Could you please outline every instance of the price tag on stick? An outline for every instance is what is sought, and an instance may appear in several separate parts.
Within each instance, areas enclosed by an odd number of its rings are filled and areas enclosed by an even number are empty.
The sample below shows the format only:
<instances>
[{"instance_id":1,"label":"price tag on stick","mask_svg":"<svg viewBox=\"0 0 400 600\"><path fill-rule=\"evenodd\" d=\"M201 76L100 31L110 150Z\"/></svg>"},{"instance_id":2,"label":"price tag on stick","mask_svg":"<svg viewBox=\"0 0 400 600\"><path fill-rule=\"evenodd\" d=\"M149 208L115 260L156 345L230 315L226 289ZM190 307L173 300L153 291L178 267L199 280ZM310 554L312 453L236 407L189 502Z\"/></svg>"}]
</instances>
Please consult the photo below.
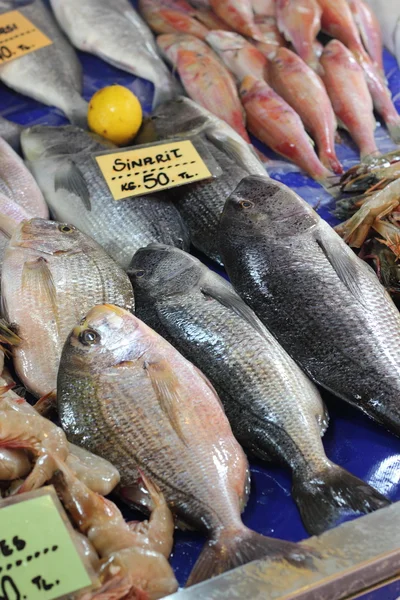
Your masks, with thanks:
<instances>
[{"instance_id":1,"label":"price tag on stick","mask_svg":"<svg viewBox=\"0 0 400 600\"><path fill-rule=\"evenodd\" d=\"M133 147L111 152L110 151L98 153L94 157L98 165L114 199L119 200L134 196L138 196L199 181L217 176L221 173L221 169L199 139L177 140L150 145Z\"/></svg>"},{"instance_id":2,"label":"price tag on stick","mask_svg":"<svg viewBox=\"0 0 400 600\"><path fill-rule=\"evenodd\" d=\"M52 600L91 586L93 582L70 533L71 526L53 488L47 487L37 491L10 498L0 502L0 600Z\"/></svg>"},{"instance_id":3,"label":"price tag on stick","mask_svg":"<svg viewBox=\"0 0 400 600\"><path fill-rule=\"evenodd\" d=\"M52 44L53 42L45 35L28 19L19 11L15 10L0 14L0 66L3 64L19 58L24 55L37 50L41 48Z\"/></svg>"}]
</instances>

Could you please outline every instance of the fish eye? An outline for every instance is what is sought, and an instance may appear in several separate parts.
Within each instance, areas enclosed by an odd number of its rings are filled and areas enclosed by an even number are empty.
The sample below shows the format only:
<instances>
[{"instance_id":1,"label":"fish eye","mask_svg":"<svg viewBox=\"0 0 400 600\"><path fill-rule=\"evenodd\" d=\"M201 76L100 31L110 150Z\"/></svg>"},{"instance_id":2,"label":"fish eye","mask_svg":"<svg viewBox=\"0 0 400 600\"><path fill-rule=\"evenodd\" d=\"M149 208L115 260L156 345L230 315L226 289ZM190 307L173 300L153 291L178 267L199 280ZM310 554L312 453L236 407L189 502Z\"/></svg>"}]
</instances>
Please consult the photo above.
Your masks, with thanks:
<instances>
[{"instance_id":1,"label":"fish eye","mask_svg":"<svg viewBox=\"0 0 400 600\"><path fill-rule=\"evenodd\" d=\"M60 224L58 228L60 232L66 233L70 233L75 230L75 227L68 225L62 224L61 226Z\"/></svg>"},{"instance_id":2,"label":"fish eye","mask_svg":"<svg viewBox=\"0 0 400 600\"><path fill-rule=\"evenodd\" d=\"M86 329L79 334L78 338L81 343L86 346L88 346L96 344L100 342L100 335L95 331L91 329Z\"/></svg>"},{"instance_id":3,"label":"fish eye","mask_svg":"<svg viewBox=\"0 0 400 600\"><path fill-rule=\"evenodd\" d=\"M145 271L143 270L138 270L137 272L136 270L135 276L141 278L139 277L143 277L145 275Z\"/></svg>"},{"instance_id":4,"label":"fish eye","mask_svg":"<svg viewBox=\"0 0 400 600\"><path fill-rule=\"evenodd\" d=\"M253 203L247 200L244 200L240 202L240 207L245 209L253 207Z\"/></svg>"}]
</instances>

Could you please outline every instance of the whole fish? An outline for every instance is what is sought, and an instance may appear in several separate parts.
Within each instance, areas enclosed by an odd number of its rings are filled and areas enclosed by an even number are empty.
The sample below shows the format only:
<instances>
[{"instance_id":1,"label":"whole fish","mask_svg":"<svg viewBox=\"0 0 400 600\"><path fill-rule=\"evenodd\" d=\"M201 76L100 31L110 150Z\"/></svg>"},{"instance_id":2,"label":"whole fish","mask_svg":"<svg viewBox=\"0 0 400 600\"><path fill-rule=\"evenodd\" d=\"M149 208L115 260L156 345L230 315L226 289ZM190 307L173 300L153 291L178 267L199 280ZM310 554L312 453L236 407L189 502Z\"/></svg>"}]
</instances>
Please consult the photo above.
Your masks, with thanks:
<instances>
[{"instance_id":1,"label":"whole fish","mask_svg":"<svg viewBox=\"0 0 400 600\"><path fill-rule=\"evenodd\" d=\"M175 188L171 193L175 204L188 227L192 244L213 260L221 262L218 245L217 235L220 216L227 198L242 178L249 174L267 175L265 168L255 154L252 147L248 144L226 123L190 99L183 97L159 107L153 113L151 118L145 121L137 139L138 143L148 143L175 137L198 137L221 168L222 174L215 178Z\"/></svg>"},{"instance_id":2,"label":"whole fish","mask_svg":"<svg viewBox=\"0 0 400 600\"><path fill-rule=\"evenodd\" d=\"M155 88L153 102L153 106L171 99L179 93L180 87L159 56L151 31L132 6L129 0L115 0L111 3L107 0L70 0L66 2L62 0L51 0L51 4L56 17L60 25L71 41L74 46L81 50L94 54L116 67L134 75L151 81Z\"/></svg>"},{"instance_id":3,"label":"whole fish","mask_svg":"<svg viewBox=\"0 0 400 600\"><path fill-rule=\"evenodd\" d=\"M400 314L370 267L357 256L325 221L304 201L287 187L275 181L251 177L244 179L227 202L221 221L221 251L228 274L237 291L274 335L278 341L312 379L341 398L354 405L395 434L400 435Z\"/></svg>"},{"instance_id":4,"label":"whole fish","mask_svg":"<svg viewBox=\"0 0 400 600\"><path fill-rule=\"evenodd\" d=\"M262 33L262 41L253 40L255 46L263 53L265 57L269 59L273 58L280 47L285 47L286 43L278 28L277 22L275 16L268 16L258 15L255 20Z\"/></svg>"},{"instance_id":5,"label":"whole fish","mask_svg":"<svg viewBox=\"0 0 400 600\"><path fill-rule=\"evenodd\" d=\"M299 115L306 129L314 140L318 148L318 155L323 165L335 173L343 173L343 168L336 155L334 142L336 129L336 120L328 94L320 78L300 57L288 49L280 48L275 57L270 62L270 84L274 89ZM318 110L314 109L318 105Z\"/></svg>"},{"instance_id":6,"label":"whole fish","mask_svg":"<svg viewBox=\"0 0 400 600\"><path fill-rule=\"evenodd\" d=\"M251 76L247 76L242 82L240 89L240 94L246 113L249 130L259 139L277 153L291 160L317 181L325 184L331 173L319 160L313 149L312 145L299 116L287 102L280 97L265 81L258 80Z\"/></svg>"},{"instance_id":7,"label":"whole fish","mask_svg":"<svg viewBox=\"0 0 400 600\"><path fill-rule=\"evenodd\" d=\"M365 79L363 71L351 52L338 40L332 40L326 46L321 57L321 64L323 69L322 78L331 101L334 111L341 123L348 131L360 150L361 159L379 152L375 141L374 132L376 124L373 112L373 103Z\"/></svg>"},{"instance_id":8,"label":"whole fish","mask_svg":"<svg viewBox=\"0 0 400 600\"><path fill-rule=\"evenodd\" d=\"M80 63L73 49L62 34L52 16L41 0L29 0L21 5L20 0L0 0L0 14L7 11L18 10L44 33L53 43L0 66L0 80L12 89L47 105L54 106L62 110L71 122L83 127L87 127L87 102L81 97L82 87L82 76Z\"/></svg>"},{"instance_id":9,"label":"whole fish","mask_svg":"<svg viewBox=\"0 0 400 600\"><path fill-rule=\"evenodd\" d=\"M22 342L13 349L14 365L18 376L29 391L39 398L56 390L57 373L63 345L73 325L80 320L91 307L102 302L113 302L129 310L133 309L134 304L132 287L126 274L106 253L97 243L71 225L38 219L21 222L14 232L5 253L1 280L3 315L8 322L15 324Z\"/></svg>"},{"instance_id":10,"label":"whole fish","mask_svg":"<svg viewBox=\"0 0 400 600\"><path fill-rule=\"evenodd\" d=\"M223 61L225 65L235 77L239 83L248 75L253 75L255 78L268 80L268 60L262 52L252 44L239 34L225 31L217 31L210 31L206 37L206 41L213 49Z\"/></svg>"},{"instance_id":11,"label":"whole fish","mask_svg":"<svg viewBox=\"0 0 400 600\"><path fill-rule=\"evenodd\" d=\"M362 0L348 0L349 5L355 21L360 33L362 41L371 58L378 66L382 73L384 72L383 59L383 49L381 29L377 18L373 10L369 7L367 3Z\"/></svg>"},{"instance_id":12,"label":"whole fish","mask_svg":"<svg viewBox=\"0 0 400 600\"><path fill-rule=\"evenodd\" d=\"M232 30L245 36L256 39L262 40L262 33L255 22L253 9L251 0L210 0L210 5L216 14L232 28Z\"/></svg>"},{"instance_id":13,"label":"whole fish","mask_svg":"<svg viewBox=\"0 0 400 600\"><path fill-rule=\"evenodd\" d=\"M189 244L188 233L174 204L167 199L165 193L127 198L122 201L115 201L93 157L94 153L104 151L109 145L105 146L102 139L72 126L52 127L39 125L24 130L21 139L23 151L53 213L57 220L71 223L98 242L122 267L127 268L137 249L153 241L157 241L188 248Z\"/></svg>"},{"instance_id":14,"label":"whole fish","mask_svg":"<svg viewBox=\"0 0 400 600\"><path fill-rule=\"evenodd\" d=\"M256 558L268 555L285 555L289 560L302 562L306 556L296 545L264 537L246 528L240 519L240 512L245 504L248 491L248 465L243 451L234 438L218 396L205 376L166 341L133 315L117 307L105 305L93 308L81 324L73 329L64 347L58 379L58 406L62 426L72 440L112 462L120 470L122 485L135 488L138 480L138 468L160 488L173 512L186 523L206 533L209 539L192 572L188 584L193 584Z\"/></svg>"},{"instance_id":15,"label":"whole fish","mask_svg":"<svg viewBox=\"0 0 400 600\"><path fill-rule=\"evenodd\" d=\"M130 270L135 291L136 315L168 340L208 377L220 396L235 436L241 445L260 458L277 455L293 473L293 495L297 503L307 530L312 534L319 534L333 524L342 511L350 509L365 512L384 506L388 502L381 494L330 461L325 454L321 441L328 419L323 403L318 391L300 369L227 282L195 258L178 249L155 244L139 250L135 255Z\"/></svg>"},{"instance_id":16,"label":"whole fish","mask_svg":"<svg viewBox=\"0 0 400 600\"><path fill-rule=\"evenodd\" d=\"M234 79L209 46L193 36L173 34L165 34L157 37L157 42L166 57L177 71L187 93L191 98L217 116L224 120L242 136L245 141L250 142L245 126L245 118L243 109L239 99Z\"/></svg>"},{"instance_id":17,"label":"whole fish","mask_svg":"<svg viewBox=\"0 0 400 600\"><path fill-rule=\"evenodd\" d=\"M347 0L318 0L322 10L322 18L321 16L322 29L330 35L340 41L352 51L364 71L368 87L376 110L382 117L387 127L392 138L396 143L400 143L400 117L392 101L390 92L379 69L374 64L366 52L361 41L360 35L355 22Z\"/></svg>"},{"instance_id":18,"label":"whole fish","mask_svg":"<svg viewBox=\"0 0 400 600\"><path fill-rule=\"evenodd\" d=\"M20 146L20 134L23 126L8 120L0 116L0 137L4 139L17 151L19 150Z\"/></svg>"},{"instance_id":19,"label":"whole fish","mask_svg":"<svg viewBox=\"0 0 400 600\"><path fill-rule=\"evenodd\" d=\"M317 36L321 28L321 19L322 11L320 6L316 0L277 0L276 5L278 27L288 41L291 42L298 55L311 67L316 71L319 63L315 50L315 44Z\"/></svg>"}]
</instances>

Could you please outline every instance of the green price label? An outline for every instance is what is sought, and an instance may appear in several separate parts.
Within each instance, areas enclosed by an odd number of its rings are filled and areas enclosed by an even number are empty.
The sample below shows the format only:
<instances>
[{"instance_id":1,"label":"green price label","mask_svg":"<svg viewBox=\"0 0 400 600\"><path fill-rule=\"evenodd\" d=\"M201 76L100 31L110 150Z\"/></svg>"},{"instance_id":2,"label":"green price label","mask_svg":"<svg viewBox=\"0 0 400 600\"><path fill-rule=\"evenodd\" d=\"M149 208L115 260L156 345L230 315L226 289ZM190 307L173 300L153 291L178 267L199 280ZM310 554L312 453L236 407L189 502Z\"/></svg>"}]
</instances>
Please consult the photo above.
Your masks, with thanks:
<instances>
[{"instance_id":1,"label":"green price label","mask_svg":"<svg viewBox=\"0 0 400 600\"><path fill-rule=\"evenodd\" d=\"M92 582L68 529L63 511L54 491L50 487L36 492L21 495L0 503L0 600L52 600L92 585Z\"/></svg>"}]
</instances>

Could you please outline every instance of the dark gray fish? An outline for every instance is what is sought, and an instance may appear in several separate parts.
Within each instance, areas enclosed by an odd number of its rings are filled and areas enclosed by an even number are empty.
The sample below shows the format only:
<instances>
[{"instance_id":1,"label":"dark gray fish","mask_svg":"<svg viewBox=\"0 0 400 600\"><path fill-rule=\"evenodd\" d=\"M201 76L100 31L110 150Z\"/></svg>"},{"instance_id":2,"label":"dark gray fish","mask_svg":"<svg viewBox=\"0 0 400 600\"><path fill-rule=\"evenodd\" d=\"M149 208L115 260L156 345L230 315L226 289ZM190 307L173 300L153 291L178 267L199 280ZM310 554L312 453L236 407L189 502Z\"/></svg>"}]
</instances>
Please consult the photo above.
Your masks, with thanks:
<instances>
[{"instance_id":1,"label":"dark gray fish","mask_svg":"<svg viewBox=\"0 0 400 600\"><path fill-rule=\"evenodd\" d=\"M188 98L182 97L157 107L150 119L145 120L136 142L143 143L176 137L194 137L200 140L223 171L219 177L172 189L170 193L189 229L191 240L194 246L215 261L221 262L217 241L217 233L219 221L226 199L244 177L253 174L268 177L265 168L256 155L252 147L243 140L240 135L227 124Z\"/></svg>"},{"instance_id":2,"label":"dark gray fish","mask_svg":"<svg viewBox=\"0 0 400 600\"><path fill-rule=\"evenodd\" d=\"M129 198L115 202L92 154L114 146L101 138L73 126L51 127L38 125L25 130L21 136L21 142L24 153L52 212L57 220L71 223L94 239L124 268L128 267L133 256L137 249L152 242L161 242L186 248L190 245L187 230L177 209L164 193Z\"/></svg>"},{"instance_id":3,"label":"dark gray fish","mask_svg":"<svg viewBox=\"0 0 400 600\"><path fill-rule=\"evenodd\" d=\"M323 221L309 205L283 184L249 176L238 187L226 203L221 222L220 243L225 265L234 287L288 352L312 379L345 400L349 402L394 433L400 436L400 314L373 271L366 263L359 259L327 223Z\"/></svg>"},{"instance_id":4,"label":"dark gray fish","mask_svg":"<svg viewBox=\"0 0 400 600\"><path fill-rule=\"evenodd\" d=\"M129 273L135 289L136 314L171 343L209 378L221 399L235 436L239 443L257 457L268 460L271 455L277 456L293 472L293 495L299 507L305 526L311 534L319 534L337 521L341 513L350 510L368 512L385 505L389 502L373 488L330 461L325 454L321 438L327 427L328 417L318 390L234 290L230 284L195 258L176 248L154 244L140 250L135 255Z\"/></svg>"}]
</instances>

